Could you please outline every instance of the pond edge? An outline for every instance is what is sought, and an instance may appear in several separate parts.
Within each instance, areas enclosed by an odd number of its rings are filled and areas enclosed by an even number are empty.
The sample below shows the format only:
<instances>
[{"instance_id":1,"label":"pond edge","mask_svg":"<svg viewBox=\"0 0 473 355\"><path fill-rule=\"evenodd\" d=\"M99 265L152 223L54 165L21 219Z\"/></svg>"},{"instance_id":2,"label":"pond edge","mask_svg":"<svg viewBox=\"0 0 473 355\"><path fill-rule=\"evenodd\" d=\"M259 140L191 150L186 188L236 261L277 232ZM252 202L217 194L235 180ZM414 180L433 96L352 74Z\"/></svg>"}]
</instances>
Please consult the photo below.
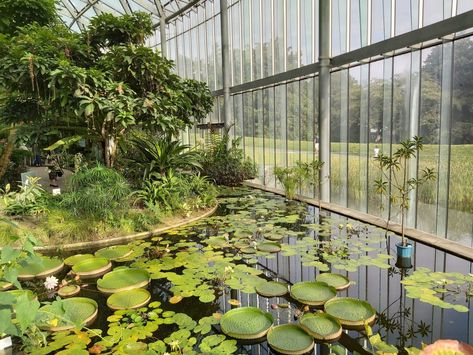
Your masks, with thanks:
<instances>
[{"instance_id":1,"label":"pond edge","mask_svg":"<svg viewBox=\"0 0 473 355\"><path fill-rule=\"evenodd\" d=\"M47 253L61 251L72 251L88 249L93 249L95 248L121 244L140 239L145 239L162 234L172 229L187 225L213 215L219 206L218 203L213 207L203 211L192 217L188 217L175 224L162 226L151 231L141 232L129 235L93 241L81 242L50 246L43 246L35 247L34 250L40 252L45 252Z\"/></svg>"}]
</instances>

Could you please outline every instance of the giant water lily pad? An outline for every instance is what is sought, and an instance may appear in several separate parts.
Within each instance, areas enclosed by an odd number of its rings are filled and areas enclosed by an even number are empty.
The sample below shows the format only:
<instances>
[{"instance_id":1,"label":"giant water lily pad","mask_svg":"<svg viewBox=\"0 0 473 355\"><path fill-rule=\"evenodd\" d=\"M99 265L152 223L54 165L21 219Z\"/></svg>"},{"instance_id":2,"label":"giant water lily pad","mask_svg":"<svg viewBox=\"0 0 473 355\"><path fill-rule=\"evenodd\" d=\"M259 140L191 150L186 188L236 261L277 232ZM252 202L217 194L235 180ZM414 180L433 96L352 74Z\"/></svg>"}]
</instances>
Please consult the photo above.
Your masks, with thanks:
<instances>
[{"instance_id":1,"label":"giant water lily pad","mask_svg":"<svg viewBox=\"0 0 473 355\"><path fill-rule=\"evenodd\" d=\"M149 284L150 280L150 275L146 270L133 268L124 268L115 270L104 275L102 279L97 280L97 287L101 292L109 294L132 289L138 288L145 287Z\"/></svg>"},{"instance_id":2,"label":"giant water lily pad","mask_svg":"<svg viewBox=\"0 0 473 355\"><path fill-rule=\"evenodd\" d=\"M367 302L359 299L344 297L346 298L339 298L333 299L327 302L324 307L326 312L339 320L343 327L349 329L364 329L365 322L369 324L375 320L376 312L372 306Z\"/></svg>"},{"instance_id":3,"label":"giant water lily pad","mask_svg":"<svg viewBox=\"0 0 473 355\"><path fill-rule=\"evenodd\" d=\"M255 287L256 292L260 295L266 297L272 297L283 296L288 293L288 289L287 284L280 282L272 281L268 281L270 282L263 282Z\"/></svg>"},{"instance_id":4,"label":"giant water lily pad","mask_svg":"<svg viewBox=\"0 0 473 355\"><path fill-rule=\"evenodd\" d=\"M13 284L6 281L0 281L0 291L4 291L9 289L13 287Z\"/></svg>"},{"instance_id":5,"label":"giant water lily pad","mask_svg":"<svg viewBox=\"0 0 473 355\"><path fill-rule=\"evenodd\" d=\"M327 342L331 341L335 341L339 339L342 333L342 327L339 321L335 318L325 313L307 313L302 316L299 321L302 328L314 338L319 341Z\"/></svg>"},{"instance_id":6,"label":"giant water lily pad","mask_svg":"<svg viewBox=\"0 0 473 355\"><path fill-rule=\"evenodd\" d=\"M116 246L111 246L104 248L101 249L95 252L95 256L100 257L106 258L113 261L118 261L118 262L132 254L133 250L130 245L114 245Z\"/></svg>"},{"instance_id":7,"label":"giant water lily pad","mask_svg":"<svg viewBox=\"0 0 473 355\"><path fill-rule=\"evenodd\" d=\"M317 276L316 281L324 282L333 287L338 291L344 290L348 288L350 285L350 280L346 277L342 275L333 273L322 273Z\"/></svg>"},{"instance_id":8,"label":"giant water lily pad","mask_svg":"<svg viewBox=\"0 0 473 355\"><path fill-rule=\"evenodd\" d=\"M75 254L65 259L64 262L67 265L72 267L74 265L82 261L90 258L94 256L91 254Z\"/></svg>"},{"instance_id":9,"label":"giant water lily pad","mask_svg":"<svg viewBox=\"0 0 473 355\"><path fill-rule=\"evenodd\" d=\"M268 343L273 349L282 354L288 354L293 355L304 354L312 350L314 346L314 342L313 338L297 325L293 324L283 324L273 328L268 332L267 339Z\"/></svg>"},{"instance_id":10,"label":"giant water lily pad","mask_svg":"<svg viewBox=\"0 0 473 355\"><path fill-rule=\"evenodd\" d=\"M39 310L39 315L46 315L47 322L41 326L43 328L52 331L62 331L72 329L76 327L89 326L96 319L98 312L98 306L96 302L90 298L78 297L74 297L53 302L52 304L44 306Z\"/></svg>"},{"instance_id":11,"label":"giant water lily pad","mask_svg":"<svg viewBox=\"0 0 473 355\"><path fill-rule=\"evenodd\" d=\"M58 291L58 295L64 298L68 297L72 297L75 296L80 293L81 288L77 285L67 285L63 287L61 287Z\"/></svg>"},{"instance_id":12,"label":"giant water lily pad","mask_svg":"<svg viewBox=\"0 0 473 355\"><path fill-rule=\"evenodd\" d=\"M276 253L280 251L281 250L281 246L279 243L271 241L263 241L257 245L257 248L259 251L271 253Z\"/></svg>"},{"instance_id":13,"label":"giant water lily pad","mask_svg":"<svg viewBox=\"0 0 473 355\"><path fill-rule=\"evenodd\" d=\"M323 305L327 301L335 297L336 295L336 289L324 282L310 281L306 282L301 282L297 283L292 286L290 291L291 297L303 304L318 306Z\"/></svg>"},{"instance_id":14,"label":"giant water lily pad","mask_svg":"<svg viewBox=\"0 0 473 355\"><path fill-rule=\"evenodd\" d=\"M78 275L82 278L91 278L98 277L102 275L111 270L112 264L108 259L100 257L90 257L75 264L72 268L73 272Z\"/></svg>"},{"instance_id":15,"label":"giant water lily pad","mask_svg":"<svg viewBox=\"0 0 473 355\"><path fill-rule=\"evenodd\" d=\"M59 273L63 269L64 265L63 261L58 258L52 258L44 256L41 256L39 260L35 262L31 262L24 266L19 268L18 273L18 280L22 281L27 280L31 280L35 278L45 278L52 275Z\"/></svg>"},{"instance_id":16,"label":"giant water lily pad","mask_svg":"<svg viewBox=\"0 0 473 355\"><path fill-rule=\"evenodd\" d=\"M115 293L108 297L107 302L107 306L113 310L130 309L138 308L143 306L147 304L151 299L151 295L148 290L140 288L135 289L127 290Z\"/></svg>"},{"instance_id":17,"label":"giant water lily pad","mask_svg":"<svg viewBox=\"0 0 473 355\"><path fill-rule=\"evenodd\" d=\"M254 307L244 307L231 310L223 315L220 321L220 325L223 333L237 339L242 339L247 340L260 338L266 335L273 323L273 318L271 314L263 311L261 309Z\"/></svg>"}]
</instances>

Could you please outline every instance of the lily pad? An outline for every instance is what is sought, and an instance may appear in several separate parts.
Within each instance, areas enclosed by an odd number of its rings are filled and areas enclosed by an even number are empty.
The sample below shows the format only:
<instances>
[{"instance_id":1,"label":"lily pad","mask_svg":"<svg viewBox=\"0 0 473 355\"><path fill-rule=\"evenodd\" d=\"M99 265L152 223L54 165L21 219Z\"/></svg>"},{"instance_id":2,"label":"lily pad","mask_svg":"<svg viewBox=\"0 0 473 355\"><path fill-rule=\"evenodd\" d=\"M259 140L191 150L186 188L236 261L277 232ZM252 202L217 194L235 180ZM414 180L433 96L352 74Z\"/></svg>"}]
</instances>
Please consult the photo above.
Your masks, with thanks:
<instances>
[{"instance_id":1,"label":"lily pad","mask_svg":"<svg viewBox=\"0 0 473 355\"><path fill-rule=\"evenodd\" d=\"M223 315L220 321L220 325L223 333L234 338L247 340L260 338L266 335L273 323L273 318L271 314L263 311L261 309L254 307L243 307L231 310Z\"/></svg>"},{"instance_id":2,"label":"lily pad","mask_svg":"<svg viewBox=\"0 0 473 355\"><path fill-rule=\"evenodd\" d=\"M72 297L77 295L80 291L81 290L80 286L76 285L66 285L68 286L61 287L58 291L58 295L64 298L68 297Z\"/></svg>"},{"instance_id":3,"label":"lily pad","mask_svg":"<svg viewBox=\"0 0 473 355\"><path fill-rule=\"evenodd\" d=\"M366 322L369 324L375 320L376 312L372 306L367 302L359 299L344 297L346 298L337 298L329 301L324 305L325 312L338 319L344 328L351 329L364 329L364 323Z\"/></svg>"},{"instance_id":4,"label":"lily pad","mask_svg":"<svg viewBox=\"0 0 473 355\"><path fill-rule=\"evenodd\" d=\"M40 314L48 314L49 321L41 327L51 331L62 331L72 329L78 326L88 326L93 323L97 316L98 312L98 306L96 302L90 298L78 297L75 297L56 301L52 304L44 306L39 310Z\"/></svg>"},{"instance_id":5,"label":"lily pad","mask_svg":"<svg viewBox=\"0 0 473 355\"><path fill-rule=\"evenodd\" d=\"M111 246L104 248L101 249L95 252L95 256L97 257L101 257L106 258L112 261L117 261L119 262L120 260L125 258L132 254L133 250L131 246L127 245L114 245L116 246Z\"/></svg>"},{"instance_id":6,"label":"lily pad","mask_svg":"<svg viewBox=\"0 0 473 355\"><path fill-rule=\"evenodd\" d=\"M256 253L256 249L252 247L245 247L240 250L241 253L246 254L254 254Z\"/></svg>"},{"instance_id":7,"label":"lily pad","mask_svg":"<svg viewBox=\"0 0 473 355\"><path fill-rule=\"evenodd\" d=\"M91 254L77 254L69 257L64 260L64 263L69 266L72 266L82 261L90 258L94 256Z\"/></svg>"},{"instance_id":8,"label":"lily pad","mask_svg":"<svg viewBox=\"0 0 473 355\"><path fill-rule=\"evenodd\" d=\"M128 290L115 293L108 297L107 302L108 307L114 310L128 309L132 309L142 307L146 305L151 299L151 295L148 290L139 288L137 289Z\"/></svg>"},{"instance_id":9,"label":"lily pad","mask_svg":"<svg viewBox=\"0 0 473 355\"><path fill-rule=\"evenodd\" d=\"M115 270L104 275L102 279L97 280L97 287L101 292L109 294L132 289L145 287L149 284L150 280L150 275L146 270L133 268L124 268L122 269Z\"/></svg>"},{"instance_id":10,"label":"lily pad","mask_svg":"<svg viewBox=\"0 0 473 355\"><path fill-rule=\"evenodd\" d=\"M267 339L268 343L273 349L282 354L298 355L307 353L313 349L314 345L314 341L312 337L299 326L294 324L282 324L284 325L279 325L273 328L268 332Z\"/></svg>"},{"instance_id":11,"label":"lily pad","mask_svg":"<svg viewBox=\"0 0 473 355\"><path fill-rule=\"evenodd\" d=\"M79 275L83 279L90 278L98 277L102 275L111 270L112 264L108 259L100 257L90 257L75 264L72 268L75 274Z\"/></svg>"},{"instance_id":12,"label":"lily pad","mask_svg":"<svg viewBox=\"0 0 473 355\"><path fill-rule=\"evenodd\" d=\"M336 295L336 289L324 282L310 281L306 282L301 282L297 283L292 286L290 291L291 297L300 302L301 303L314 306L318 306L322 305L327 301L335 297Z\"/></svg>"},{"instance_id":13,"label":"lily pad","mask_svg":"<svg viewBox=\"0 0 473 355\"><path fill-rule=\"evenodd\" d=\"M3 291L8 290L13 287L13 284L5 281L0 281L0 291Z\"/></svg>"},{"instance_id":14,"label":"lily pad","mask_svg":"<svg viewBox=\"0 0 473 355\"><path fill-rule=\"evenodd\" d=\"M339 321L335 318L325 313L307 313L302 316L299 321L302 328L313 337L317 340L325 342L329 342L338 340L342 333L342 327Z\"/></svg>"},{"instance_id":15,"label":"lily pad","mask_svg":"<svg viewBox=\"0 0 473 355\"><path fill-rule=\"evenodd\" d=\"M265 241L263 242L258 244L257 247L258 250L264 252L272 253L276 253L280 251L281 250L281 246L279 243L270 241Z\"/></svg>"},{"instance_id":16,"label":"lily pad","mask_svg":"<svg viewBox=\"0 0 473 355\"><path fill-rule=\"evenodd\" d=\"M35 278L45 278L52 275L56 274L62 270L64 266L63 260L56 258L52 258L44 256L40 256L40 261L30 263L24 266L19 268L18 273L18 280L22 281L27 280L31 280Z\"/></svg>"},{"instance_id":17,"label":"lily pad","mask_svg":"<svg viewBox=\"0 0 473 355\"><path fill-rule=\"evenodd\" d=\"M268 281L270 282L264 282L256 286L255 289L258 294L265 297L272 297L283 296L288 293L288 289L287 284L280 282L272 281Z\"/></svg>"},{"instance_id":18,"label":"lily pad","mask_svg":"<svg viewBox=\"0 0 473 355\"><path fill-rule=\"evenodd\" d=\"M350 280L346 277L342 275L333 273L322 273L317 276L316 281L324 282L333 287L338 291L341 291L347 289L350 285Z\"/></svg>"}]
</instances>

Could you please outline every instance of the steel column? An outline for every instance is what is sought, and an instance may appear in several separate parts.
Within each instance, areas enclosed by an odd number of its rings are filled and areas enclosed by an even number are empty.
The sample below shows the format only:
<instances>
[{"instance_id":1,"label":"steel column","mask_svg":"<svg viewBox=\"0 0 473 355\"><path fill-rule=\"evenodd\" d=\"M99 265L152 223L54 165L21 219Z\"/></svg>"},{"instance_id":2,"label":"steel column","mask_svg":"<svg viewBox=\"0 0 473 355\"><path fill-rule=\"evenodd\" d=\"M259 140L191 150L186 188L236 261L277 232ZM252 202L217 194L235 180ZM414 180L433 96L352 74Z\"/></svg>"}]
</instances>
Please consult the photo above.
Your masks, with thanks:
<instances>
[{"instance_id":1,"label":"steel column","mask_svg":"<svg viewBox=\"0 0 473 355\"><path fill-rule=\"evenodd\" d=\"M325 202L330 202L330 113L330 2L321 0L319 3L319 61L320 68L319 75L319 155L319 160L324 162L321 170L320 179L320 199Z\"/></svg>"},{"instance_id":2,"label":"steel column","mask_svg":"<svg viewBox=\"0 0 473 355\"><path fill-rule=\"evenodd\" d=\"M228 12L227 0L220 0L221 31L222 51L222 69L223 85L224 107L224 122L227 129L230 127L232 115L231 99L230 95L231 77L230 49L229 44Z\"/></svg>"}]
</instances>

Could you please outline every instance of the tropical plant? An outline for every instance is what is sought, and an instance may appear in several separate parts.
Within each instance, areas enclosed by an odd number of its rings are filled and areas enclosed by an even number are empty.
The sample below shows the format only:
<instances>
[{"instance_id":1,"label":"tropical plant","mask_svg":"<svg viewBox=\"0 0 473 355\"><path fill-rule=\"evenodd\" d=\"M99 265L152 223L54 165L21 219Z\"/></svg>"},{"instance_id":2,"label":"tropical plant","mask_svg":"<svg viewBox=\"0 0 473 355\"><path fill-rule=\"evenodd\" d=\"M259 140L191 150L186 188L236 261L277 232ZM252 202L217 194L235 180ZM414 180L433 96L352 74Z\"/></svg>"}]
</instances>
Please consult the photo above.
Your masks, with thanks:
<instances>
[{"instance_id":1,"label":"tropical plant","mask_svg":"<svg viewBox=\"0 0 473 355\"><path fill-rule=\"evenodd\" d=\"M82 169L70 177L68 184L68 192L62 195L62 199L59 203L60 206L67 209L75 216L88 216L99 219L107 218L110 215L121 215L128 205L128 198L131 192L130 187L124 177L118 171L98 165L88 169Z\"/></svg>"},{"instance_id":2,"label":"tropical plant","mask_svg":"<svg viewBox=\"0 0 473 355\"><path fill-rule=\"evenodd\" d=\"M295 166L289 167L276 167L274 170L275 177L283 186L285 191L286 197L290 200L294 199L297 189L301 189L305 187L313 187L317 193L320 208L320 171L324 163L318 160L315 160L309 163L297 161Z\"/></svg>"},{"instance_id":3,"label":"tropical plant","mask_svg":"<svg viewBox=\"0 0 473 355\"><path fill-rule=\"evenodd\" d=\"M130 140L139 154L130 160L136 169L143 172L143 176L145 179L150 177L151 174L156 173L164 175L171 170L188 170L201 168L199 161L199 155L197 151L177 140L172 140L169 136L156 137L149 134L142 136L136 136Z\"/></svg>"},{"instance_id":4,"label":"tropical plant","mask_svg":"<svg viewBox=\"0 0 473 355\"><path fill-rule=\"evenodd\" d=\"M19 191L11 191L11 187L8 183L3 191L0 188L0 192L2 195L4 212L9 215L32 215L42 213L47 211L48 207L45 191L39 183L40 178L29 176L25 185L19 187Z\"/></svg>"},{"instance_id":5,"label":"tropical plant","mask_svg":"<svg viewBox=\"0 0 473 355\"><path fill-rule=\"evenodd\" d=\"M241 138L230 140L229 129L227 127L221 136L219 133L211 133L207 142L201 153L202 174L207 176L218 185L233 186L237 186L244 180L254 178L257 173L256 166L249 158L245 158L243 152L239 147Z\"/></svg>"},{"instance_id":6,"label":"tropical plant","mask_svg":"<svg viewBox=\"0 0 473 355\"><path fill-rule=\"evenodd\" d=\"M410 194L420 185L427 181L431 181L436 179L436 175L433 168L426 168L421 171L418 177L409 177L409 164L411 159L415 159L419 151L423 149L422 137L414 136L413 138L401 142L399 148L390 156L381 153L375 159L382 174L382 176L374 181L376 192L387 198L390 207L394 205L399 208L401 219L401 229L402 245L406 247L407 243L405 236L405 223L406 213L410 206ZM386 223L389 223L389 215Z\"/></svg>"}]
</instances>

